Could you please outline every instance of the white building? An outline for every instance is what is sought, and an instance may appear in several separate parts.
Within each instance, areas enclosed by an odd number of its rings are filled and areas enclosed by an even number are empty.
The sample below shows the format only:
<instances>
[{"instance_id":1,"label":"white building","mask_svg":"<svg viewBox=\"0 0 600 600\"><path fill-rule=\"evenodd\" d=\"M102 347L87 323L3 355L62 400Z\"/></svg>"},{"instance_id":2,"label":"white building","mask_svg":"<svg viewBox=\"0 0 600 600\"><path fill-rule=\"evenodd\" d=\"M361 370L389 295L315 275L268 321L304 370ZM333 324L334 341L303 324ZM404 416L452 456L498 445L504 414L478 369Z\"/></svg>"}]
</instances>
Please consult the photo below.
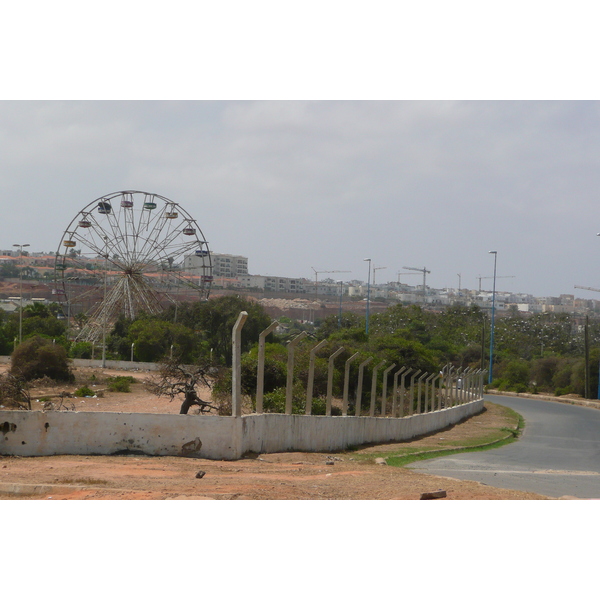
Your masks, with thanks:
<instances>
[{"instance_id":1,"label":"white building","mask_svg":"<svg viewBox=\"0 0 600 600\"><path fill-rule=\"evenodd\" d=\"M248 258L243 256L224 254L211 253L212 271L213 278L238 278L248 274ZM184 258L184 270L194 271L203 266L206 259L202 256L191 255Z\"/></svg>"},{"instance_id":2,"label":"white building","mask_svg":"<svg viewBox=\"0 0 600 600\"><path fill-rule=\"evenodd\" d=\"M290 293L305 293L305 280L296 278L255 275L246 275L248 274L237 277L242 287L247 288L261 289L266 291Z\"/></svg>"}]
</instances>

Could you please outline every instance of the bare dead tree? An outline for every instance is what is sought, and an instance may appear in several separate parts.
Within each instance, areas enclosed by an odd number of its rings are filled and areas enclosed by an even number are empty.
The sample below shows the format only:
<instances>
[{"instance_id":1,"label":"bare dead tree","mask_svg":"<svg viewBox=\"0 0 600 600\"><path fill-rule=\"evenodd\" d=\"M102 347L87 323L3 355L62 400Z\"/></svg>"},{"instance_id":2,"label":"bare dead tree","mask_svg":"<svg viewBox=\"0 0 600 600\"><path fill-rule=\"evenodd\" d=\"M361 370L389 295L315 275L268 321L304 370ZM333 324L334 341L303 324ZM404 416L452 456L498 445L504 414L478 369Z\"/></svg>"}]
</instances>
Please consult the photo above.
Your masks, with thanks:
<instances>
[{"instance_id":1,"label":"bare dead tree","mask_svg":"<svg viewBox=\"0 0 600 600\"><path fill-rule=\"evenodd\" d=\"M0 376L0 405L10 408L15 408L21 410L31 410L31 400L28 383L20 378L8 372Z\"/></svg>"},{"instance_id":2,"label":"bare dead tree","mask_svg":"<svg viewBox=\"0 0 600 600\"><path fill-rule=\"evenodd\" d=\"M69 399L71 397L69 393L65 391L60 394L59 398L54 401L50 400L45 401L43 405L44 411L49 411L53 410L60 411L75 411L75 406L73 402Z\"/></svg>"},{"instance_id":3,"label":"bare dead tree","mask_svg":"<svg viewBox=\"0 0 600 600\"><path fill-rule=\"evenodd\" d=\"M146 382L147 389L158 396L168 396L172 400L183 394L183 400L180 410L180 414L188 414L189 409L194 405L199 406L201 413L217 410L214 405L201 399L198 395L197 386L202 385L211 387L209 376L210 365L208 363L190 366L182 365L175 359L166 359L161 362L156 378Z\"/></svg>"}]
</instances>

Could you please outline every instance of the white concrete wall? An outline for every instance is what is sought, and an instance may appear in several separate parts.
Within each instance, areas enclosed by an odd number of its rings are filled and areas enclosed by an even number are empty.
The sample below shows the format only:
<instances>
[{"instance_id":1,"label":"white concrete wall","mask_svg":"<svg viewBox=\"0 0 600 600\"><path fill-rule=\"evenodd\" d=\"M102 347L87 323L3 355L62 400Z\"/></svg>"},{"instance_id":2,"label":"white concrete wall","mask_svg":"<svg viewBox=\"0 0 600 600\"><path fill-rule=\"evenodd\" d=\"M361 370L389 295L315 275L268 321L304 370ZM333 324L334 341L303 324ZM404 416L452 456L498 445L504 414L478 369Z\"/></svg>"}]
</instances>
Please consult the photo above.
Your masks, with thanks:
<instances>
[{"instance_id":1,"label":"white concrete wall","mask_svg":"<svg viewBox=\"0 0 600 600\"><path fill-rule=\"evenodd\" d=\"M188 456L233 459L240 455L239 442L241 424L231 417L179 415L132 413L51 411L0 411L0 454L35 456L62 454L112 454L120 452L137 452L153 455Z\"/></svg>"},{"instance_id":2,"label":"white concrete wall","mask_svg":"<svg viewBox=\"0 0 600 600\"><path fill-rule=\"evenodd\" d=\"M226 460L238 459L247 451L262 453L292 451L317 451L324 452L342 450L351 445L400 441L441 429L483 410L483 398L469 403L437 412L396 419L377 417L334 417L272 414L250 415L239 417L129 413L51 411L0 411L0 455L37 456L63 454L113 454L119 452L139 452L152 455L188 456Z\"/></svg>"},{"instance_id":3,"label":"white concrete wall","mask_svg":"<svg viewBox=\"0 0 600 600\"><path fill-rule=\"evenodd\" d=\"M106 368L112 369L135 370L157 370L161 367L159 363L151 362L141 362L117 360L105 360ZM71 359L74 366L102 368L102 359Z\"/></svg>"},{"instance_id":4,"label":"white concrete wall","mask_svg":"<svg viewBox=\"0 0 600 600\"><path fill-rule=\"evenodd\" d=\"M334 417L274 414L250 415L243 417L243 441L242 452L250 451L260 453L291 451L306 451L329 452L367 443L385 443L406 440L444 428L483 410L483 399L433 413L400 418L366 417Z\"/></svg>"},{"instance_id":5,"label":"white concrete wall","mask_svg":"<svg viewBox=\"0 0 600 600\"><path fill-rule=\"evenodd\" d=\"M148 362L124 361L106 360L106 368L129 370L158 370L161 365L158 363ZM102 368L102 359L71 359L74 366L87 367L91 367ZM0 364L10 364L10 356L0 355Z\"/></svg>"}]
</instances>

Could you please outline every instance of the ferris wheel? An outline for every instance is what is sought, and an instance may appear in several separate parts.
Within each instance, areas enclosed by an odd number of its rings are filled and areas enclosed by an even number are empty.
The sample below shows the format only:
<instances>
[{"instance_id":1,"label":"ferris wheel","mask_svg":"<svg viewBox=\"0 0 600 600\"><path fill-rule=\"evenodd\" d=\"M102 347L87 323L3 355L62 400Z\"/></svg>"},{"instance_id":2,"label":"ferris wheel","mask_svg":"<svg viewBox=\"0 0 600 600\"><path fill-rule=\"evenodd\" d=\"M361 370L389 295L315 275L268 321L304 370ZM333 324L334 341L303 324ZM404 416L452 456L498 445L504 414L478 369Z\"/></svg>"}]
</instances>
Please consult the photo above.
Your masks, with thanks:
<instances>
[{"instance_id":1,"label":"ferris wheel","mask_svg":"<svg viewBox=\"0 0 600 600\"><path fill-rule=\"evenodd\" d=\"M208 298L212 281L212 264L208 244L195 220L176 203L162 196L140 191L122 191L106 195L90 203L77 214L63 233L55 259L55 292L66 309L64 313L70 324L71 316L83 313L85 317L75 338L79 340L98 341L107 325L114 323L121 314L132 319L141 313L157 314L169 305L185 300L204 300Z\"/></svg>"}]
</instances>

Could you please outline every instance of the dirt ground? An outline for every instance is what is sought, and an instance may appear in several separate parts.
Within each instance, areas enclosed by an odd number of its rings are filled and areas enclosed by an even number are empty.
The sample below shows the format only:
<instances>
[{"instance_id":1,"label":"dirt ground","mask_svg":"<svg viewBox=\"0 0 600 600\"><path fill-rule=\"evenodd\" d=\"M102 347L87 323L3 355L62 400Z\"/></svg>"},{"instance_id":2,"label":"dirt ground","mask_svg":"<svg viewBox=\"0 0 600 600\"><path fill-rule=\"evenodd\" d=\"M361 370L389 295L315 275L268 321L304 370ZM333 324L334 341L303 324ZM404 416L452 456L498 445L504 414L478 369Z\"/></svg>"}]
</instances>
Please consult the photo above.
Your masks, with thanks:
<instances>
[{"instance_id":1,"label":"dirt ground","mask_svg":"<svg viewBox=\"0 0 600 600\"><path fill-rule=\"evenodd\" d=\"M400 468L377 463L369 455L409 448L431 447L450 441L484 436L490 429L515 426L496 405L487 403L485 412L446 430L408 442L363 448L358 456L353 451L330 454L292 452L254 456L235 461L220 461L180 457L106 456L0 457L0 499L250 499L255 500L278 499L355 499L368 500L401 499L419 500L423 493L444 490L449 500L498 499L545 499L537 494L495 488L478 483L416 473L407 468ZM95 382L98 398L70 398L76 411L179 413L179 402L153 396L146 391L141 381L152 376L149 372L130 372L95 369L77 369L78 385L83 381ZM116 375L131 375L141 382L133 386L131 393L107 393L105 378ZM56 397L63 391L74 392L75 386L59 386L34 390L33 399L46 396ZM34 410L42 410L42 404L34 401ZM203 397L208 400L211 394L207 390Z\"/></svg>"}]
</instances>

